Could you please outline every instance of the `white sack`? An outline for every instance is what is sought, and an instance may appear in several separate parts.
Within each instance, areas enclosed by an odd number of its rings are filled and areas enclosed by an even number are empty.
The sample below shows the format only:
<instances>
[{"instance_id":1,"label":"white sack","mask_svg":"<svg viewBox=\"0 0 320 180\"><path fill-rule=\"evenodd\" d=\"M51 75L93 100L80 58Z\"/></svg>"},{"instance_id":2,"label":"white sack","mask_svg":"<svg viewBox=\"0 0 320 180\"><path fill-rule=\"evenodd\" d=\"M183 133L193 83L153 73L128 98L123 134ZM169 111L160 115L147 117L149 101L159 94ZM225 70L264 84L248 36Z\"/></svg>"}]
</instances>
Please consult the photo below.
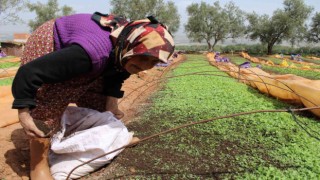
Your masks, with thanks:
<instances>
[{"instance_id":1,"label":"white sack","mask_svg":"<svg viewBox=\"0 0 320 180\"><path fill-rule=\"evenodd\" d=\"M101 113L91 109L76 107L68 107L62 117L61 123L62 129L54 135L51 141L51 150L49 156L49 161L51 173L54 179L58 180L62 179L65 180L70 171L75 167L104 153L106 153L128 144L131 141L133 134L128 132L128 131L124 124L119 120L115 118L111 112L105 112ZM79 178L88 174L110 162L118 154L123 150L121 150L105 156L78 168L72 173L71 178Z\"/></svg>"}]
</instances>

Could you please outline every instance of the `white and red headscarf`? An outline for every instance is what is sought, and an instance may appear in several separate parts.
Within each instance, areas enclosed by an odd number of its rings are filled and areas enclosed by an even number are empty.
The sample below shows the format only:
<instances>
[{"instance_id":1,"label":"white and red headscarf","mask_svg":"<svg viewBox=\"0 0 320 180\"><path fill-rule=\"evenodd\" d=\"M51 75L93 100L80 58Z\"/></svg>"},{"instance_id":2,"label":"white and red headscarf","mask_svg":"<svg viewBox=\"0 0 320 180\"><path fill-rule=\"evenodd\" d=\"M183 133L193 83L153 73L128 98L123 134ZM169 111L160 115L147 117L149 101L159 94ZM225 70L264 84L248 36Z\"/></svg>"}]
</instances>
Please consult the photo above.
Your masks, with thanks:
<instances>
[{"instance_id":1,"label":"white and red headscarf","mask_svg":"<svg viewBox=\"0 0 320 180\"><path fill-rule=\"evenodd\" d=\"M150 56L154 57L158 59L162 62L166 63L168 59L174 51L174 42L172 36L168 30L166 26L158 22L155 18L151 16L146 19L128 22L125 18L116 16L111 14L110 15L106 15L96 12L92 17L92 19L99 23L102 27L109 28L111 32L110 36L114 47L114 51L115 61L122 65L123 60L128 57L138 55L146 56Z\"/></svg>"}]
</instances>

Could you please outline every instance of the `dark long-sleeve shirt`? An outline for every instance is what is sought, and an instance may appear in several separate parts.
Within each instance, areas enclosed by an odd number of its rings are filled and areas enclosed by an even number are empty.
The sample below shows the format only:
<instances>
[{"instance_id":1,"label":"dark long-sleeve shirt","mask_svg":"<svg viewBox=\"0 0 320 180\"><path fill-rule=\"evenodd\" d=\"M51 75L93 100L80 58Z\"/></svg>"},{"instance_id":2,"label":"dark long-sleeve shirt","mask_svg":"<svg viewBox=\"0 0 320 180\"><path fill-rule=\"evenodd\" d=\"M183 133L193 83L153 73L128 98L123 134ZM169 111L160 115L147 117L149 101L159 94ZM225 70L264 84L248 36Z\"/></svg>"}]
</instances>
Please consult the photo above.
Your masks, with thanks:
<instances>
[{"instance_id":1,"label":"dark long-sleeve shirt","mask_svg":"<svg viewBox=\"0 0 320 180\"><path fill-rule=\"evenodd\" d=\"M38 58L20 67L14 79L12 86L12 92L15 99L12 108L18 109L19 108L34 108L36 105L35 99L38 88L43 84L47 84L61 82L83 74L90 73L92 68L91 59L83 48L78 45L74 44L70 46ZM125 79L126 79L131 75L126 72L118 72L110 65L105 68L104 79L104 95L111 96L119 98L123 96L123 92L120 90Z\"/></svg>"}]
</instances>

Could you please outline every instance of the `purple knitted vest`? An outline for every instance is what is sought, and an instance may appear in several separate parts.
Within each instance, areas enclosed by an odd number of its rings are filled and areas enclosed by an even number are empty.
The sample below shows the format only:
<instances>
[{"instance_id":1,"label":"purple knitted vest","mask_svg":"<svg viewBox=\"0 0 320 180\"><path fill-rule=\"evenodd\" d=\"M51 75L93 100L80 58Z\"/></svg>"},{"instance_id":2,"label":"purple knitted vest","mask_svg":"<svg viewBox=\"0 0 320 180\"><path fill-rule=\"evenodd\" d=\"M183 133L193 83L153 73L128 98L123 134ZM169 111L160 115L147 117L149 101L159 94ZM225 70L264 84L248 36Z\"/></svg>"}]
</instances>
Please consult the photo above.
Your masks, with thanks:
<instances>
[{"instance_id":1,"label":"purple knitted vest","mask_svg":"<svg viewBox=\"0 0 320 180\"><path fill-rule=\"evenodd\" d=\"M91 19L92 14L74 14L76 15L66 16L56 19L55 23L54 32L55 50L59 50L72 44L79 44L87 53L90 57L92 61L92 74L100 74L103 70L107 62L107 60L112 49L112 44L110 38L109 39L110 32L101 28L100 26Z\"/></svg>"}]
</instances>

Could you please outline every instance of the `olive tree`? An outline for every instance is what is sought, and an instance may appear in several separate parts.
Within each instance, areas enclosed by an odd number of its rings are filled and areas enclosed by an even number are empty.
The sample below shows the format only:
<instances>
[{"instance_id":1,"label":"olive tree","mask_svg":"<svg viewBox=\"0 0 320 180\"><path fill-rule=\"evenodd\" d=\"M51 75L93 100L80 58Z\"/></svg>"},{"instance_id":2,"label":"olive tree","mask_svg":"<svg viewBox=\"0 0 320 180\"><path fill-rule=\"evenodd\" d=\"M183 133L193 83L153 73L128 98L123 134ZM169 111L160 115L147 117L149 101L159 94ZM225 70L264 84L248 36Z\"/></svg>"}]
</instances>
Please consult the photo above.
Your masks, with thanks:
<instances>
[{"instance_id":1,"label":"olive tree","mask_svg":"<svg viewBox=\"0 0 320 180\"><path fill-rule=\"evenodd\" d=\"M27 6L31 12L35 11L36 15L37 15L35 19L36 20L30 20L29 23L29 27L33 30L34 30L42 24L47 21L55 18L67 15L74 13L73 9L72 8L68 6L64 6L60 8L57 0L47 0L49 1L45 4L39 2L35 3L28 3Z\"/></svg>"},{"instance_id":2,"label":"olive tree","mask_svg":"<svg viewBox=\"0 0 320 180\"><path fill-rule=\"evenodd\" d=\"M265 14L263 15L258 15L254 12L247 15L247 19L249 23L247 29L247 33L250 39L254 40L258 39L263 44L267 44L267 54L272 54L273 47L276 43L280 43L285 40L290 41L293 45L297 40L301 40L304 35L305 29L305 22L311 13L313 8L306 5L303 0L284 0L284 9L278 9L274 11L271 17Z\"/></svg>"},{"instance_id":3,"label":"olive tree","mask_svg":"<svg viewBox=\"0 0 320 180\"><path fill-rule=\"evenodd\" d=\"M309 29L308 33L307 38L309 42L313 42L317 43L320 42L320 13L317 12L313 17L312 19L310 31Z\"/></svg>"},{"instance_id":4,"label":"olive tree","mask_svg":"<svg viewBox=\"0 0 320 180\"><path fill-rule=\"evenodd\" d=\"M25 5L28 2L25 0L1 0L0 7L0 20L1 18L0 24L6 24L10 23L11 24L15 24L16 22L20 22L21 20L17 14L19 12L23 9L24 9Z\"/></svg>"},{"instance_id":5,"label":"olive tree","mask_svg":"<svg viewBox=\"0 0 320 180\"><path fill-rule=\"evenodd\" d=\"M204 41L207 43L209 51L213 49L216 44L220 41L230 38L234 38L241 37L245 29L244 22L244 13L232 2L228 3L222 8L217 0L213 5L208 4L204 2L198 3L194 3L187 7L188 16L188 20L185 26L185 30L187 33L188 38L195 42L200 42Z\"/></svg>"},{"instance_id":6,"label":"olive tree","mask_svg":"<svg viewBox=\"0 0 320 180\"><path fill-rule=\"evenodd\" d=\"M162 0L111 0L112 9L111 10L112 13L123 16L130 20L144 19L148 16L152 15L161 22L168 26L169 30L173 33L177 31L179 27L180 21L180 17L178 13L177 7L175 5L173 1L169 1L166 3Z\"/></svg>"}]
</instances>

